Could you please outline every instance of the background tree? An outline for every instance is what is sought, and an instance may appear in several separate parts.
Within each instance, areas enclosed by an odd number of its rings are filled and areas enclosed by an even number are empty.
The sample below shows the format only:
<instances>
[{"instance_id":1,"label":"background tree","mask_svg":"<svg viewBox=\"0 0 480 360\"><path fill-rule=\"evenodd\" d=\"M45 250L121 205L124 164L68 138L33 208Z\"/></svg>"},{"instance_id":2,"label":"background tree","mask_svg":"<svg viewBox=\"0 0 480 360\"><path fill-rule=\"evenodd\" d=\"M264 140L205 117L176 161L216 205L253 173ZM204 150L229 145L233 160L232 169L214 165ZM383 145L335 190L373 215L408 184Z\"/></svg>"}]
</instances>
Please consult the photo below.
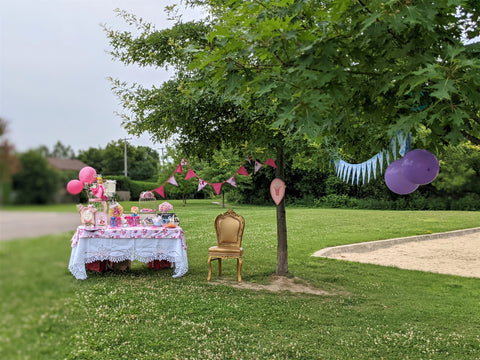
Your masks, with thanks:
<instances>
[{"instance_id":1,"label":"background tree","mask_svg":"<svg viewBox=\"0 0 480 360\"><path fill-rule=\"evenodd\" d=\"M124 175L124 142L121 140L109 142L105 148L92 148L79 152L78 159L95 168L99 174L106 175ZM159 158L158 152L148 147L140 146L137 147L127 143L127 168L128 176L134 180L154 180L158 174Z\"/></svg>"},{"instance_id":2,"label":"background tree","mask_svg":"<svg viewBox=\"0 0 480 360\"><path fill-rule=\"evenodd\" d=\"M476 141L479 133L478 114L479 94L476 89L480 79L477 44L464 45L461 34L471 37L476 28L479 11L470 0L443 0L433 3L421 1L370 1L367 5L361 1L342 0L330 1L295 0L246 2L237 0L223 1L190 1L205 6L210 16L203 21L184 23L179 20L169 29L160 31L133 16L123 13L124 18L141 32L139 36L107 30L113 50L112 55L123 62L174 68L175 74L172 80L154 88L131 87L118 80L113 82L114 91L119 95L129 115L123 117L125 126L133 135L148 131L160 141L178 133L179 144L187 153L196 151L205 156L224 143L238 148L239 144L247 143L246 149L267 148L277 160L277 177L284 177L284 154L288 141L309 138L312 142L329 148L332 153L341 152L360 162L384 148L397 131L412 132L414 143L431 149L445 142L457 143L467 138ZM278 226L277 274L288 273L285 210L284 203L277 208ZM473 27L464 32L471 17L473 21Z\"/></svg>"},{"instance_id":3,"label":"background tree","mask_svg":"<svg viewBox=\"0 0 480 360\"><path fill-rule=\"evenodd\" d=\"M49 155L49 157L63 158L66 159L74 159L75 157L75 153L73 149L72 149L70 145L66 145L62 144L59 140L54 146L52 151Z\"/></svg>"},{"instance_id":4,"label":"background tree","mask_svg":"<svg viewBox=\"0 0 480 360\"><path fill-rule=\"evenodd\" d=\"M9 141L6 137L7 129L9 124L4 119L0 118L0 206L9 201L9 197L11 185L12 177L14 174L21 170L21 167L17 157L14 151L14 146Z\"/></svg>"},{"instance_id":5,"label":"background tree","mask_svg":"<svg viewBox=\"0 0 480 360\"><path fill-rule=\"evenodd\" d=\"M22 169L13 176L13 189L15 193L15 202L19 204L45 204L54 202L55 194L56 194L60 175L58 171L49 166L47 159L40 153L34 150L30 150L20 155L19 159Z\"/></svg>"}]
</instances>

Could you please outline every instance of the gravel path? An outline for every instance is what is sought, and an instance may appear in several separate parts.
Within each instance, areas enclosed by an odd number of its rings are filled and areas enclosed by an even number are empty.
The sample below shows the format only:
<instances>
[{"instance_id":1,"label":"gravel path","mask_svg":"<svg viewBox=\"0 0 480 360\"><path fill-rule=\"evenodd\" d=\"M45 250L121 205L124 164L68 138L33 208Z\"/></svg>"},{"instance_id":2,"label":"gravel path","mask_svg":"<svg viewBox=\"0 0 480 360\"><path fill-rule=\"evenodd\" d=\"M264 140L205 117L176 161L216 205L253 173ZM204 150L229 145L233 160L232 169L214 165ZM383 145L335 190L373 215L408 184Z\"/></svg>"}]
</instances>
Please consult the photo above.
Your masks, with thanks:
<instances>
[{"instance_id":1,"label":"gravel path","mask_svg":"<svg viewBox=\"0 0 480 360\"><path fill-rule=\"evenodd\" d=\"M416 270L469 277L480 278L480 228L469 229L435 234L427 236L416 236L412 237L378 241L328 248L317 251L313 256L333 258L343 260L397 267L404 269Z\"/></svg>"}]
</instances>

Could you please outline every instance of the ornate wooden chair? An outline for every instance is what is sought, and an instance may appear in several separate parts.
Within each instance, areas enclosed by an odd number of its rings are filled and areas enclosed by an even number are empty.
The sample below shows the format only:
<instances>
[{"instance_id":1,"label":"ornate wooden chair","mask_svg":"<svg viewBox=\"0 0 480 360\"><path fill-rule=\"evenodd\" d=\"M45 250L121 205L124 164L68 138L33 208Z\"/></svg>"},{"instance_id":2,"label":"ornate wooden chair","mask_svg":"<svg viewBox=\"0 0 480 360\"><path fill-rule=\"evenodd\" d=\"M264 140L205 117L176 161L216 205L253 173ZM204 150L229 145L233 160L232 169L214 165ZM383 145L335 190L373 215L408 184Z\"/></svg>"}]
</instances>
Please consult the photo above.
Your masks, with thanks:
<instances>
[{"instance_id":1,"label":"ornate wooden chair","mask_svg":"<svg viewBox=\"0 0 480 360\"><path fill-rule=\"evenodd\" d=\"M208 274L207 281L210 281L212 273L211 260L218 260L219 277L221 275L221 263L222 259L235 258L237 259L237 277L239 282L242 282L241 275L243 249L241 245L245 222L244 218L232 210L228 210L228 211L217 216L214 221L217 239L217 246L210 247L208 251Z\"/></svg>"}]
</instances>

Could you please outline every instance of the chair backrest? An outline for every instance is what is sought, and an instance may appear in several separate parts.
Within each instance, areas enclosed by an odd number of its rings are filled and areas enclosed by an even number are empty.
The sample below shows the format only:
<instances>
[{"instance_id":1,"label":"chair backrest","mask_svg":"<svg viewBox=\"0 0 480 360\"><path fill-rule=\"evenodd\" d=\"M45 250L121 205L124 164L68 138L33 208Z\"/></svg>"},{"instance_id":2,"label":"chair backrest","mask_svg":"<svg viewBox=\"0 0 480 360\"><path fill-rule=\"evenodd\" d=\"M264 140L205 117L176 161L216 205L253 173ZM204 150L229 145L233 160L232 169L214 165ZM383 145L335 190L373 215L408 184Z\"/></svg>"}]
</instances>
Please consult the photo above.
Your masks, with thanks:
<instances>
[{"instance_id":1,"label":"chair backrest","mask_svg":"<svg viewBox=\"0 0 480 360\"><path fill-rule=\"evenodd\" d=\"M217 236L217 245L220 247L231 247L240 248L245 224L245 221L243 217L232 210L229 210L223 214L218 215L215 219L214 224Z\"/></svg>"}]
</instances>

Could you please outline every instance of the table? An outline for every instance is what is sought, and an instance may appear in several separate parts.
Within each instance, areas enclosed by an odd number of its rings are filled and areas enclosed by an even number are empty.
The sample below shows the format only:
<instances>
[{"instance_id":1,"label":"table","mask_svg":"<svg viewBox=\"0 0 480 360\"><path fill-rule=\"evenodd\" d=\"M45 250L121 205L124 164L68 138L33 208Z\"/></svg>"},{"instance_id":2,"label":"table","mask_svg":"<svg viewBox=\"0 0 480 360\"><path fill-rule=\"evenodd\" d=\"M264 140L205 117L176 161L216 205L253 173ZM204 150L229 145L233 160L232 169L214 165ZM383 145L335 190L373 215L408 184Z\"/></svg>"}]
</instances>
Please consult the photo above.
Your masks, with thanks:
<instances>
[{"instance_id":1,"label":"table","mask_svg":"<svg viewBox=\"0 0 480 360\"><path fill-rule=\"evenodd\" d=\"M151 226L121 227L114 228L106 227L93 227L79 226L71 240L72 250L68 268L75 278L83 280L87 278L85 264L90 262L107 260L117 262L128 260L137 260L146 263L156 260L166 260L172 263L174 268L173 278L184 276L188 270L187 248L184 233L182 227L171 228Z\"/></svg>"}]
</instances>

